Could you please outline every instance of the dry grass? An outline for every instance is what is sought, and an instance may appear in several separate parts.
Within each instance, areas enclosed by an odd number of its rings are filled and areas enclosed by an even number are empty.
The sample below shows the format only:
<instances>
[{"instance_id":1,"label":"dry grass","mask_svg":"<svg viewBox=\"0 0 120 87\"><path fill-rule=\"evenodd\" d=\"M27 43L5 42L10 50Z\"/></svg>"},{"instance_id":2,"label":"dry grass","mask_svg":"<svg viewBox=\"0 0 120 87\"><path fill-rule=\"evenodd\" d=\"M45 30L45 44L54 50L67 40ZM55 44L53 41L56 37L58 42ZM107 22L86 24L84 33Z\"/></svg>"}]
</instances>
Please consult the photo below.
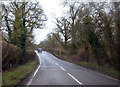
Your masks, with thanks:
<instances>
[{"instance_id":1,"label":"dry grass","mask_svg":"<svg viewBox=\"0 0 120 87\"><path fill-rule=\"evenodd\" d=\"M58 58L65 60L78 65L88 68L101 72L107 74L116 78L117 78L120 72L118 72L118 71L113 69L113 68L102 66L97 65L94 58L90 59L93 61L94 61L94 63L92 62L93 63L89 62L85 62L84 57L84 50L82 49L83 50L79 50L77 54L72 55L68 54L70 55L67 54L65 58L64 56L65 56L65 52L64 55L63 54L60 58L59 54L56 54L60 51L56 52L57 50L54 51L52 50L53 51L49 50L48 52L52 53L52 54ZM91 58L93 56L92 54Z\"/></svg>"},{"instance_id":2,"label":"dry grass","mask_svg":"<svg viewBox=\"0 0 120 87\"><path fill-rule=\"evenodd\" d=\"M79 65L84 67L88 68L102 72L107 74L113 76L118 79L120 72L112 68L103 66L98 66L97 64L89 62L79 62Z\"/></svg>"}]
</instances>

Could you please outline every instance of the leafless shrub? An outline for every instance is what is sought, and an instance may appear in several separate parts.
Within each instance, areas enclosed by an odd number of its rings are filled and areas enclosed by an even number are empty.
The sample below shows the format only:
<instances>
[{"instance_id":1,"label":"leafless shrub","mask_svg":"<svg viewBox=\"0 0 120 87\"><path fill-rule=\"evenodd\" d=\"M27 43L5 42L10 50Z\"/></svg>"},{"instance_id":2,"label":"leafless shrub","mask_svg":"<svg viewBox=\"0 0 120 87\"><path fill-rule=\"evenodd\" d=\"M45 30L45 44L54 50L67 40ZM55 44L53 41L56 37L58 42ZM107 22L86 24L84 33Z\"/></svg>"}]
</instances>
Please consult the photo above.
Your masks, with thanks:
<instances>
[{"instance_id":1,"label":"leafless shrub","mask_svg":"<svg viewBox=\"0 0 120 87\"><path fill-rule=\"evenodd\" d=\"M22 55L22 51L21 48L18 47L12 44L10 44L6 42L2 41L4 42L0 42L2 43L2 69L4 70L9 69L13 67L16 67L17 65L27 63L25 62L36 60L35 54L36 55L34 51L26 51L25 56ZM21 62L21 58L25 60L23 60Z\"/></svg>"}]
</instances>

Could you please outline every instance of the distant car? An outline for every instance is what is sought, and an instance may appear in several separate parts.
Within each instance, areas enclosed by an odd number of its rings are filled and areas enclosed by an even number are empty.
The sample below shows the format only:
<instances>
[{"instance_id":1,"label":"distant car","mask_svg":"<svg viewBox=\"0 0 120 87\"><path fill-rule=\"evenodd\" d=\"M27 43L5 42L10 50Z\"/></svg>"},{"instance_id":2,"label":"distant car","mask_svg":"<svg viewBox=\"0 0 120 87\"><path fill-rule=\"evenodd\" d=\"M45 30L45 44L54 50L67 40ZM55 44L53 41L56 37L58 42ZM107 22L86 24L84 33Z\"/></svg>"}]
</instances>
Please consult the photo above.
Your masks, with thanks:
<instances>
[{"instance_id":1,"label":"distant car","mask_svg":"<svg viewBox=\"0 0 120 87\"><path fill-rule=\"evenodd\" d=\"M42 53L42 48L39 48L37 49L39 53Z\"/></svg>"}]
</instances>

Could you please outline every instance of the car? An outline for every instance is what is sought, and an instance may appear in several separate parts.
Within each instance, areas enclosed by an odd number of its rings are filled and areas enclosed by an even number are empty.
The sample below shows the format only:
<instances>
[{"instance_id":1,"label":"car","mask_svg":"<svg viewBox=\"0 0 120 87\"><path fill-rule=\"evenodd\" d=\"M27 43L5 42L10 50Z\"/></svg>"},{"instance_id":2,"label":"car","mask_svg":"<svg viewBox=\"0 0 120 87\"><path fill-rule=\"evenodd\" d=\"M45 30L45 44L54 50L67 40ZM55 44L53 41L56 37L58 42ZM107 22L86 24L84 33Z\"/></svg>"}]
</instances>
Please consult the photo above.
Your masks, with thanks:
<instances>
[{"instance_id":1,"label":"car","mask_svg":"<svg viewBox=\"0 0 120 87\"><path fill-rule=\"evenodd\" d=\"M39 48L37 49L39 53L42 53L42 48Z\"/></svg>"}]
</instances>

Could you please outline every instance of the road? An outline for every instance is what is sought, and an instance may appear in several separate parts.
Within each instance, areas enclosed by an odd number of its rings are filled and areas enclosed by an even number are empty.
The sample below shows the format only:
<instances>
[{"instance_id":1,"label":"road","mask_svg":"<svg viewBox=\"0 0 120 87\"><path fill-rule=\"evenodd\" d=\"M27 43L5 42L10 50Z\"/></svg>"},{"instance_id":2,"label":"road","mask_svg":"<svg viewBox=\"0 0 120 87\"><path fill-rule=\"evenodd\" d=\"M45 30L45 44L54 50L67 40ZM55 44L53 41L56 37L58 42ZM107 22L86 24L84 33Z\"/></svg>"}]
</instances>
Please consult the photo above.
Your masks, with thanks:
<instances>
[{"instance_id":1,"label":"road","mask_svg":"<svg viewBox=\"0 0 120 87\"><path fill-rule=\"evenodd\" d=\"M92 70L84 68L80 66L78 66L69 62L67 62L63 60L61 60L57 58L51 54L47 52L43 51L43 52L38 54L39 57L41 62L41 66L37 72L36 73L36 74L33 78L30 84L31 85L118 85L118 82L114 79L104 75Z\"/></svg>"}]
</instances>

